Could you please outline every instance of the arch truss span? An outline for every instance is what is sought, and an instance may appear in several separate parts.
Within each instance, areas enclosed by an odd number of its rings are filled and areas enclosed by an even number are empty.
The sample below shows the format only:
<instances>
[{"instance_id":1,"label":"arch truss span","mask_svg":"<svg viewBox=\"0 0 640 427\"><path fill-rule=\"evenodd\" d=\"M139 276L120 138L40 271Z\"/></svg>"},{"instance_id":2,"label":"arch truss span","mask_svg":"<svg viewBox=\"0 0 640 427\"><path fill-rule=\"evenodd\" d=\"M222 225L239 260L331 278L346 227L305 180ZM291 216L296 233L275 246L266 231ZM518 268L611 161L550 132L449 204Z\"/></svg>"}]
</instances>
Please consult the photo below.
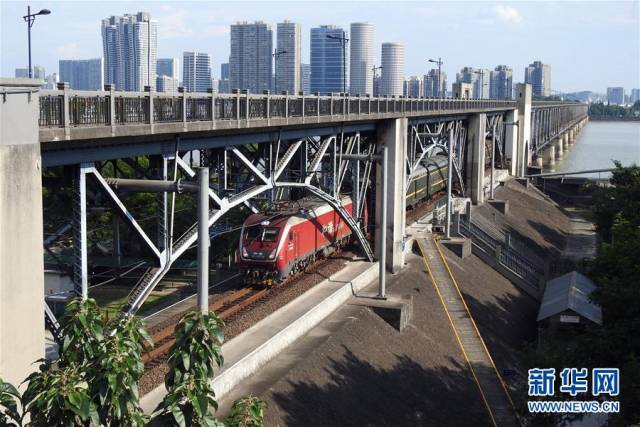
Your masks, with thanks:
<instances>
[{"instance_id":1,"label":"arch truss span","mask_svg":"<svg viewBox=\"0 0 640 427\"><path fill-rule=\"evenodd\" d=\"M411 179L425 161L435 155L448 155L451 143L453 173L457 180L461 194L464 197L465 191L464 175L467 135L467 127L465 119L461 118L446 118L424 122L418 122L410 125L409 130L408 146L406 152L406 177L405 188L407 188Z\"/></svg>"},{"instance_id":2,"label":"arch truss span","mask_svg":"<svg viewBox=\"0 0 640 427\"><path fill-rule=\"evenodd\" d=\"M243 222L231 224L229 213L241 206L255 212L268 207L309 196L322 199L333 207L352 231L367 260L373 261L374 255L367 238L367 231L363 228L376 148L375 133L351 132L289 140L276 140L222 148L183 151L177 138L174 151L164 155L83 164L64 168L73 171L72 187L73 201L72 218L47 243L48 248L67 231L72 235L74 254L72 264L77 294L87 297L89 288L100 282L101 278L91 273L96 262L96 248L106 248L107 255L116 254L123 245L130 251L132 246L146 268L128 296L124 311L128 314L135 314L167 273L197 242L198 223L194 221L192 196L179 194L180 183L195 179L196 167L207 167L210 171L210 209L208 222L210 235L225 232ZM134 198L131 189L118 188L116 178L163 179L177 191L151 194L141 189L138 194L151 196L143 199L149 206L140 206L140 198ZM105 212L108 205L117 216L118 226L107 236L97 236L87 223L95 223L95 211ZM353 208L350 213L341 204L344 195L352 196ZM115 240L122 233L125 244ZM144 218L150 211L155 218Z\"/></svg>"}]
</instances>

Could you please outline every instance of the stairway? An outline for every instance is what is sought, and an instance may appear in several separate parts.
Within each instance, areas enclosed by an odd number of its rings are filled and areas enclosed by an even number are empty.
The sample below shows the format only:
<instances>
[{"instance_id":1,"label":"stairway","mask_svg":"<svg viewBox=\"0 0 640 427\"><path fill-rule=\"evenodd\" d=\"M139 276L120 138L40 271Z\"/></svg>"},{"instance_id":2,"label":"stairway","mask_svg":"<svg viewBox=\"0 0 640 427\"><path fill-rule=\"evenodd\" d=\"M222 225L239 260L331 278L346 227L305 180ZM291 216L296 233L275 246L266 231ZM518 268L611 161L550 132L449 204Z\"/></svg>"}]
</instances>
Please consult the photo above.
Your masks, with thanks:
<instances>
[{"instance_id":1,"label":"stairway","mask_svg":"<svg viewBox=\"0 0 640 427\"><path fill-rule=\"evenodd\" d=\"M458 341L480 391L483 400L494 425L499 426L518 426L519 422L505 384L499 374L469 310L463 298L453 277L449 272L446 262L435 241L431 238L418 239L418 244L429 273L446 312Z\"/></svg>"}]
</instances>

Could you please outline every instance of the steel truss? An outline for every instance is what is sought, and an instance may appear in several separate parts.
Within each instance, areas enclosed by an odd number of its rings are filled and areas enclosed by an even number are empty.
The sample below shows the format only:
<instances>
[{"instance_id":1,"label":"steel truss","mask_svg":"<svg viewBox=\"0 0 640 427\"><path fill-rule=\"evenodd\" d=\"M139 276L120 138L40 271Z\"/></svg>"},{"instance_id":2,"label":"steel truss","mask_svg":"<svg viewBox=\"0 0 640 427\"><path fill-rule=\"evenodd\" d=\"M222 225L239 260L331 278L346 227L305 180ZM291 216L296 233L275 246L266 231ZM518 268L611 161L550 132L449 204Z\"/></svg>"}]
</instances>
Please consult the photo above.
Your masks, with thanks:
<instances>
[{"instance_id":1,"label":"steel truss","mask_svg":"<svg viewBox=\"0 0 640 427\"><path fill-rule=\"evenodd\" d=\"M486 140L491 138L491 145L485 144L485 168L491 164L496 164L497 158L494 160L494 156L499 157L500 161L500 167L505 168L505 155L504 157L505 149L505 125L504 114L487 115L486 118L485 132Z\"/></svg>"},{"instance_id":2,"label":"steel truss","mask_svg":"<svg viewBox=\"0 0 640 427\"><path fill-rule=\"evenodd\" d=\"M465 192L465 185L463 177L463 173L465 161L467 130L465 122L463 118L448 118L441 121L437 121L426 123L417 123L411 126L409 131L408 146L406 152L407 175L405 188L407 188L409 182L416 172L421 163L426 159L440 153L448 156L450 141L450 131L453 130L452 162L454 171L460 186L461 195L464 196Z\"/></svg>"},{"instance_id":3,"label":"steel truss","mask_svg":"<svg viewBox=\"0 0 640 427\"><path fill-rule=\"evenodd\" d=\"M208 225L210 229L230 210L243 204L256 211L251 200L261 196L276 202L284 190L297 188L323 200L334 208L353 232L368 260L373 261L373 252L361 227L366 195L370 182L375 142L356 133L351 135L337 134L322 138L317 137L227 148L216 153L203 150L198 155L198 164L208 167L216 182L210 185L209 192L212 207L209 212ZM87 297L89 281L87 255L87 176L96 183L102 197L110 202L122 220L141 240L146 251L153 255L154 266L147 269L130 294L125 309L126 314L134 314L172 266L197 241L197 223L188 228L182 235L176 236L173 224L175 216L175 192L171 196L171 203L166 193L157 195L157 235L154 239L146 233L121 198L125 193L116 194L109 178L103 176L93 163L85 163L77 167L74 177L73 186L74 282L78 294ZM174 153L150 159L150 170L141 170L135 162L127 161L128 165L142 177L175 181L194 178L195 172L184 152L180 152L178 140ZM353 202L353 214L348 213L342 205L341 198L342 194L351 194Z\"/></svg>"},{"instance_id":4,"label":"steel truss","mask_svg":"<svg viewBox=\"0 0 640 427\"><path fill-rule=\"evenodd\" d=\"M582 104L576 104L573 105L533 106L531 112L531 139L530 148L531 154L538 155L540 151L574 125L579 121L586 117L588 113L586 106Z\"/></svg>"}]
</instances>

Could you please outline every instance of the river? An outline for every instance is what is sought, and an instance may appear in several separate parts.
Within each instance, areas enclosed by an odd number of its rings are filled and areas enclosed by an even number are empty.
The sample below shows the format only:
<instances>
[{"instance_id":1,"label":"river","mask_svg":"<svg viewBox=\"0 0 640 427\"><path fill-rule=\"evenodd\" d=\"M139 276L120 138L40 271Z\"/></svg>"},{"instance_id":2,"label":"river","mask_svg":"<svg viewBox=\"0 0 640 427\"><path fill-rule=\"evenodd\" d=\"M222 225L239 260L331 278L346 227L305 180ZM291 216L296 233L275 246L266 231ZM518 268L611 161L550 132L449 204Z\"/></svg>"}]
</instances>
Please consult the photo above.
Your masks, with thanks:
<instances>
[{"instance_id":1,"label":"river","mask_svg":"<svg viewBox=\"0 0 640 427\"><path fill-rule=\"evenodd\" d=\"M618 160L625 166L633 164L640 165L640 122L600 121L590 121L582 130L578 136L576 143L570 147L564 154L564 159L556 161L555 172L563 172L609 168L614 167L613 160ZM604 178L609 174L600 174ZM591 174L597 178L598 174Z\"/></svg>"}]
</instances>

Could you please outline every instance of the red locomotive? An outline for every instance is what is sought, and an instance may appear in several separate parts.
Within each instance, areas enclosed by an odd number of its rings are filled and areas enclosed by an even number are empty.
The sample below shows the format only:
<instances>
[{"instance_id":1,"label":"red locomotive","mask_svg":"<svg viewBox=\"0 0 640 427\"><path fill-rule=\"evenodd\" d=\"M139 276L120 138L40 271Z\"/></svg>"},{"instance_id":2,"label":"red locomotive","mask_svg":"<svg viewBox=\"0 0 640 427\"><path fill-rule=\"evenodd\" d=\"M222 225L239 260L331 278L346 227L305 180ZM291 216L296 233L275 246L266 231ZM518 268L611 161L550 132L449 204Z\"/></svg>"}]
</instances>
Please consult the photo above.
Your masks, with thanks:
<instances>
[{"instance_id":1,"label":"red locomotive","mask_svg":"<svg viewBox=\"0 0 640 427\"><path fill-rule=\"evenodd\" d=\"M240 258L239 266L247 284L272 285L302 270L319 257L328 255L351 241L352 231L335 210L325 202L313 199L304 199L291 203L288 209L271 212L253 214L246 219L242 229L239 248ZM343 197L341 201L346 211L351 215L353 205L350 197ZM363 214L366 228L366 207Z\"/></svg>"}]
</instances>

